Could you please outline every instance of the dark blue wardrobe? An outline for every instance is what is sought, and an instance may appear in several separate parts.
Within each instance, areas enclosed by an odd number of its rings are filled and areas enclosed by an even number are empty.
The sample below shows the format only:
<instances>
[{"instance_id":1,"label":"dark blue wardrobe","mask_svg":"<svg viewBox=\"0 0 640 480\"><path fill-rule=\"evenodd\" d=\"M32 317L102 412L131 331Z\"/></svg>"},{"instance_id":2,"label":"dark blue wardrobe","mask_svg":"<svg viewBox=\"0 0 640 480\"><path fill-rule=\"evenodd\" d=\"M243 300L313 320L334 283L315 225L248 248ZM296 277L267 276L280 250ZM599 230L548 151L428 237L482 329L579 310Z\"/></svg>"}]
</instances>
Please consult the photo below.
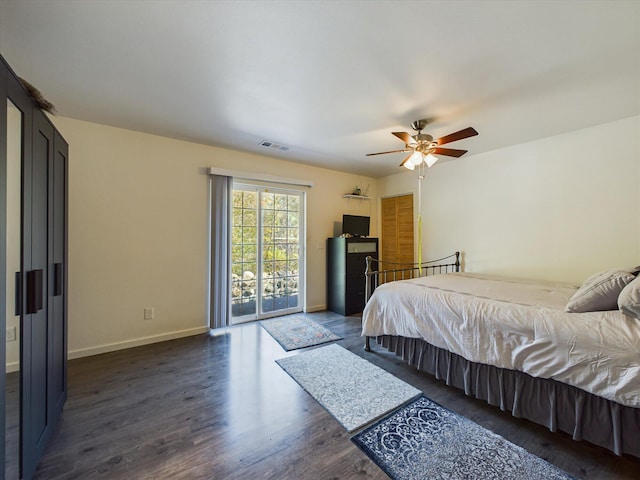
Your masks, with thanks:
<instances>
[{"instance_id":1,"label":"dark blue wardrobe","mask_svg":"<svg viewBox=\"0 0 640 480\"><path fill-rule=\"evenodd\" d=\"M0 332L7 331L7 342L0 342L0 356L3 372L7 372L6 349L12 336L19 345L19 360L10 364L11 373L0 375L0 402L2 414L0 420L4 434L0 446L0 453L6 479L31 478L61 413L67 394L67 211L68 146L48 118L38 107L7 63L0 56L0 191L0 287L4 301L0 313ZM20 201L11 203L8 197L8 185L20 189ZM18 238L19 248L12 247L11 238ZM12 171L11 161L18 163ZM10 347L17 351L18 344ZM16 261L19 269L15 271Z\"/></svg>"}]
</instances>

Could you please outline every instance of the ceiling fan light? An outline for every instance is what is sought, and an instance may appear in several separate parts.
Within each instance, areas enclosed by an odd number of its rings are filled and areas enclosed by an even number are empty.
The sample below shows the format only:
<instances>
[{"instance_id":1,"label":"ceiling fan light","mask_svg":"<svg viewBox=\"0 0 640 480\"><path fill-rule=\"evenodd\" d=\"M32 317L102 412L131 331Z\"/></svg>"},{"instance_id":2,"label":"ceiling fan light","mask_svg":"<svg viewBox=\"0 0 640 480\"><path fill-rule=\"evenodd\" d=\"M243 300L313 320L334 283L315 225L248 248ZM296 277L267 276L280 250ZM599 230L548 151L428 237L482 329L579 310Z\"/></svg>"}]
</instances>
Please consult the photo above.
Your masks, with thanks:
<instances>
[{"instance_id":1,"label":"ceiling fan light","mask_svg":"<svg viewBox=\"0 0 640 480\"><path fill-rule=\"evenodd\" d=\"M408 160L404 162L402 166L403 166L407 169L412 171L415 170L415 165L409 160Z\"/></svg>"},{"instance_id":2,"label":"ceiling fan light","mask_svg":"<svg viewBox=\"0 0 640 480\"><path fill-rule=\"evenodd\" d=\"M420 162L421 164L423 160L423 156L422 153L416 150L411 156L408 161L407 163L410 163L415 166L420 165Z\"/></svg>"},{"instance_id":3,"label":"ceiling fan light","mask_svg":"<svg viewBox=\"0 0 640 480\"><path fill-rule=\"evenodd\" d=\"M425 157L425 161L428 167L430 167L435 164L438 160L438 158L434 155L430 153Z\"/></svg>"}]
</instances>

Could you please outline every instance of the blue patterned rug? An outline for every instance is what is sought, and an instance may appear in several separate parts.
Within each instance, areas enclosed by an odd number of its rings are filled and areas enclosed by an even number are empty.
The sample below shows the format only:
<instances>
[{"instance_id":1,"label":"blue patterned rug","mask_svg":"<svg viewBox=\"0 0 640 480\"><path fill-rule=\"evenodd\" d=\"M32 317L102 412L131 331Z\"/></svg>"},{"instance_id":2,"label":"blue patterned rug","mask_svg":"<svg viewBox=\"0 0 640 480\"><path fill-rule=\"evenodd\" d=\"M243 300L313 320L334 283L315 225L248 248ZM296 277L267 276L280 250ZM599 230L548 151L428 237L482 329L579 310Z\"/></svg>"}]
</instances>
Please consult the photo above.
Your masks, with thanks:
<instances>
[{"instance_id":1,"label":"blue patterned rug","mask_svg":"<svg viewBox=\"0 0 640 480\"><path fill-rule=\"evenodd\" d=\"M419 395L420 391L364 359L336 344L332 344L303 352L275 361L336 419L348 432L354 431L406 403Z\"/></svg>"},{"instance_id":2,"label":"blue patterned rug","mask_svg":"<svg viewBox=\"0 0 640 480\"><path fill-rule=\"evenodd\" d=\"M261 326L287 351L313 346L342 339L342 338L314 321L302 315L292 315L265 320L260 322Z\"/></svg>"},{"instance_id":3,"label":"blue patterned rug","mask_svg":"<svg viewBox=\"0 0 640 480\"><path fill-rule=\"evenodd\" d=\"M386 473L393 479L468 480L566 480L574 478L544 460L469 420L443 408L425 397L421 397L353 437L352 441L360 448Z\"/></svg>"}]
</instances>

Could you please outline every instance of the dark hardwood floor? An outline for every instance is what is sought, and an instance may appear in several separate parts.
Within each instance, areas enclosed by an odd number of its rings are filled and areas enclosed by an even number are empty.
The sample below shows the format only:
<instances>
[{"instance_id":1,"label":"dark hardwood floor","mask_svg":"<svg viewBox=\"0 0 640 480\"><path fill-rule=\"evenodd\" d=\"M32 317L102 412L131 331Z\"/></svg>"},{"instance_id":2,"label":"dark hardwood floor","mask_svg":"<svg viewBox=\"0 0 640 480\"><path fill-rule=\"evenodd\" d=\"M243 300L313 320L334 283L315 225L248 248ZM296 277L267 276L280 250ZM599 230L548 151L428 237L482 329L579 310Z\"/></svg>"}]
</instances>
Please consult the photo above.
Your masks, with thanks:
<instances>
[{"instance_id":1,"label":"dark hardwood floor","mask_svg":"<svg viewBox=\"0 0 640 480\"><path fill-rule=\"evenodd\" d=\"M63 415L36 473L36 479L199 479L386 479L386 475L350 441L350 435L273 361L296 352L286 352L256 323L229 328L213 336L203 335L69 361L69 395ZM422 390L429 398L501 435L580 479L640 479L640 460L629 457L618 457L600 448L573 441L566 435L552 433L542 427L520 420L463 394L404 364L402 360L376 346L371 353L363 352L359 317L344 317L328 311L309 315L344 338L339 344Z\"/></svg>"}]
</instances>

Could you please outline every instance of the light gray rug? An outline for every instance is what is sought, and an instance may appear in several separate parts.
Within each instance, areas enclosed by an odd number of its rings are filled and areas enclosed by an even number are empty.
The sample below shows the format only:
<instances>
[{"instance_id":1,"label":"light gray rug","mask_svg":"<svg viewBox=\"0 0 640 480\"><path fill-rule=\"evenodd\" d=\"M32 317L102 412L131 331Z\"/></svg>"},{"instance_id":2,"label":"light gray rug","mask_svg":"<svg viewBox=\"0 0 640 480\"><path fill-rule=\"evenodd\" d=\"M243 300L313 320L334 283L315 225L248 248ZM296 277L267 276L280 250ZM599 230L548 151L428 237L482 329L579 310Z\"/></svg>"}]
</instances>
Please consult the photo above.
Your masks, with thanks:
<instances>
[{"instance_id":1,"label":"light gray rug","mask_svg":"<svg viewBox=\"0 0 640 480\"><path fill-rule=\"evenodd\" d=\"M352 432L369 423L420 395L420 391L387 372L336 344L332 344L275 361L335 418L348 432Z\"/></svg>"},{"instance_id":2,"label":"light gray rug","mask_svg":"<svg viewBox=\"0 0 640 480\"><path fill-rule=\"evenodd\" d=\"M287 316L279 317L260 322L261 326L287 351L298 349L339 340L342 338L316 322L302 315L291 315Z\"/></svg>"}]
</instances>

